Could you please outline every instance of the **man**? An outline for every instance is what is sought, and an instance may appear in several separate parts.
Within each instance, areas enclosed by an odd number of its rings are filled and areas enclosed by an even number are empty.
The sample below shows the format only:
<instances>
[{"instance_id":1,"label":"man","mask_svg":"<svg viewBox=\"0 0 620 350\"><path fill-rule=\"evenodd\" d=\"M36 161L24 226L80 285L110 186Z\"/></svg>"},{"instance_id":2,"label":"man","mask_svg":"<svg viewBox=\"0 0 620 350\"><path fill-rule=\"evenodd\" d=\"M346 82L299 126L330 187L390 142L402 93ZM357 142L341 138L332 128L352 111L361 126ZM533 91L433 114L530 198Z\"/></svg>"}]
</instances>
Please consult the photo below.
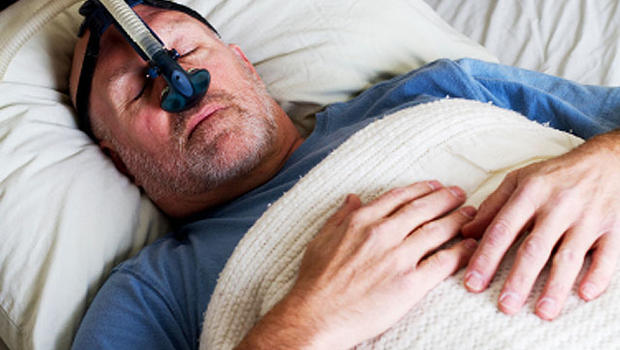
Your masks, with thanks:
<instances>
[{"instance_id":1,"label":"man","mask_svg":"<svg viewBox=\"0 0 620 350\"><path fill-rule=\"evenodd\" d=\"M307 140L302 139L282 109L270 98L252 65L238 46L224 44L207 25L183 12L166 10L139 4L134 8L166 44L179 50L183 68L206 68L212 73L212 83L204 99L196 107L176 115L164 111L158 105L165 82L160 78L148 83L143 76L145 64L114 28L107 29L101 37L100 50L88 97L91 130L104 152L169 215L186 220L177 233L148 246L135 258L118 266L92 303L75 340L74 348L196 348L203 315L221 269L239 240L272 202L349 136L378 117L395 110L449 96L487 101L587 137L606 132L563 156L514 171L482 205L478 213L471 207L457 209L465 201L463 190L428 181L393 190L370 203L362 204L356 195L349 195L340 210L333 216L309 246L295 286L249 333L239 348L347 348L386 330L409 310L430 289L469 261L464 286L475 293L486 288L505 252L524 228L531 227L499 298L499 308L510 315L519 311L537 276L557 245L551 273L535 312L548 321L557 316L576 279L586 253L593 248L593 263L579 285L580 297L589 301L602 293L612 277L620 246L620 180L620 133L609 131L620 126L620 92L616 89L578 86L563 80L531 72L469 60L457 62L440 61L370 89L351 102L332 106L317 116L317 128ZM77 43L71 79L72 99L79 95L78 80L90 32ZM461 230L466 237L483 237L478 247L472 238L422 259Z\"/></svg>"}]
</instances>

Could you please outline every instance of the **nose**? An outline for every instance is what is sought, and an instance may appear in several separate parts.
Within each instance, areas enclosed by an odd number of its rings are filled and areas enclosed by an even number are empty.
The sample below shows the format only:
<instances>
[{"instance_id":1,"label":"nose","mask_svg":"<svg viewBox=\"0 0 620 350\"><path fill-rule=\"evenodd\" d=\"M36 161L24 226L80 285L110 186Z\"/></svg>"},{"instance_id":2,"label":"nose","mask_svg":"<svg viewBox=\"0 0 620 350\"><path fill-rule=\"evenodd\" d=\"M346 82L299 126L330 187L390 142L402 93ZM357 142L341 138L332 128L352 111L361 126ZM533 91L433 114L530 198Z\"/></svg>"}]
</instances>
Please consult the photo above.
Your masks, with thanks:
<instances>
[{"instance_id":1,"label":"nose","mask_svg":"<svg viewBox=\"0 0 620 350\"><path fill-rule=\"evenodd\" d=\"M204 69L199 69L189 72L184 70L174 58L168 52L160 51L153 56L153 65L157 68L158 72L164 79L167 84L167 88L162 88L160 103L161 108L166 111L176 113L186 110L194 106L205 94L210 83L210 73Z\"/></svg>"},{"instance_id":2,"label":"nose","mask_svg":"<svg viewBox=\"0 0 620 350\"><path fill-rule=\"evenodd\" d=\"M210 82L210 75L208 70L200 69L193 72L175 72L168 83L168 86L162 91L161 106L165 111L177 113L188 109L197 104L206 93Z\"/></svg>"}]
</instances>

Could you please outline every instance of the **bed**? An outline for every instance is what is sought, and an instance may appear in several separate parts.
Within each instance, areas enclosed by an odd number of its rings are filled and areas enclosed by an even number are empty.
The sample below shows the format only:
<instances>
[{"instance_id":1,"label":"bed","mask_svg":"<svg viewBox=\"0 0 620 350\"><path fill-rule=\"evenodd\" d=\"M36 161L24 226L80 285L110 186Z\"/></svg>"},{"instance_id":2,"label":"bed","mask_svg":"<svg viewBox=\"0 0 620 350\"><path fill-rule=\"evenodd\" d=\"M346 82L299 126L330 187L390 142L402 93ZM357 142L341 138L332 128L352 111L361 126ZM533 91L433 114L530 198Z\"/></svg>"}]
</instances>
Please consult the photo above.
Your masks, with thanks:
<instances>
[{"instance_id":1,"label":"bed","mask_svg":"<svg viewBox=\"0 0 620 350\"><path fill-rule=\"evenodd\" d=\"M620 63L617 58L620 53L620 28L618 24L620 20L620 4L615 0L589 1L584 0L516 1L499 1L489 0L471 1L427 0L428 4L436 10L438 14L456 29L482 45L498 57L501 63L534 70L589 84L616 86L620 85Z\"/></svg>"},{"instance_id":2,"label":"bed","mask_svg":"<svg viewBox=\"0 0 620 350\"><path fill-rule=\"evenodd\" d=\"M0 209L0 335L6 349L63 349L69 347L82 314L111 268L166 232L169 226L167 220L139 190L126 180L76 126L68 95L67 78L75 36L80 19L76 12L81 0L20 0L0 14ZM294 2L234 0L206 1L183 1L206 15L227 40L240 44L265 80L271 92L293 117L299 129L306 134L312 127L312 114L330 103L346 100L378 81L409 71L435 59L470 57L528 68L590 84L620 85L620 62L614 58L619 53L620 25L620 5L614 0L592 2L587 0L523 1L389 0L390 6L377 6L371 1L298 1ZM255 29L247 32L247 23Z\"/></svg>"}]
</instances>

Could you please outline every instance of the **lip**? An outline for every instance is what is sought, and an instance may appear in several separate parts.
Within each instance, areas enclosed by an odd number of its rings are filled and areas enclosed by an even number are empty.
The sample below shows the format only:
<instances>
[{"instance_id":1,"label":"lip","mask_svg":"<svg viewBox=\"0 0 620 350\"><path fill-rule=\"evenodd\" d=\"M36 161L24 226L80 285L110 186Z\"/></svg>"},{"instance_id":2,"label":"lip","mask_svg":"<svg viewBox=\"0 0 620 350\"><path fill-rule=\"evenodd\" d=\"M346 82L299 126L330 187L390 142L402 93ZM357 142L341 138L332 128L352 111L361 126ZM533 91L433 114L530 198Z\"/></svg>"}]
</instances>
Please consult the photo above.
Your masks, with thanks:
<instances>
[{"instance_id":1,"label":"lip","mask_svg":"<svg viewBox=\"0 0 620 350\"><path fill-rule=\"evenodd\" d=\"M220 105L215 104L211 104L207 105L197 113L192 116L189 121L187 125L187 139L191 138L192 135L200 123L207 119L215 113L221 110L226 108Z\"/></svg>"}]
</instances>

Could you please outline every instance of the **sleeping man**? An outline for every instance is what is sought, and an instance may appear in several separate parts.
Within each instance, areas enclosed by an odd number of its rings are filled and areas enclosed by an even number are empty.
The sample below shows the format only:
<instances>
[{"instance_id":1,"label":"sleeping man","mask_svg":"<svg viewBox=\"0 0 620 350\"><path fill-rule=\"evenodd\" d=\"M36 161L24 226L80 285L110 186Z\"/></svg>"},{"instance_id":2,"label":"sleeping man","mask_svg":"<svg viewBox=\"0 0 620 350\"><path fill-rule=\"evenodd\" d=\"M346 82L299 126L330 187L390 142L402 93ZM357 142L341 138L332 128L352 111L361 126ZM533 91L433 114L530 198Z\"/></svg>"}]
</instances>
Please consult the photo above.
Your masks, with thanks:
<instances>
[{"instance_id":1,"label":"sleeping man","mask_svg":"<svg viewBox=\"0 0 620 350\"><path fill-rule=\"evenodd\" d=\"M466 195L461 188L431 180L393 189L364 204L356 194L349 194L307 247L294 287L246 334L239 349L348 348L387 330L441 281L466 265L464 289L481 293L490 283L502 258L524 229L530 229L498 297L498 309L509 315L520 311L541 269L551 260L551 272L536 305L536 314L547 321L556 318L573 287L588 252L592 252L592 263L578 284L579 297L587 301L598 298L612 279L620 247L620 131L620 89L585 86L538 73L472 60L441 60L371 88L352 101L331 106L316 116L317 124L312 134L304 140L280 106L271 98L256 71L239 47L224 43L198 15L180 7L163 10L161 1L146 1L134 8L168 46L178 49L183 68L207 68L211 74L211 84L204 98L193 108L176 114L160 109L160 99L166 84L162 78L145 79L145 63L112 25L102 33L92 78L79 79L92 30L86 30L76 46L71 78L71 95L78 108L85 102L92 135L105 154L166 213L180 221L176 232L143 249L139 255L117 266L92 303L83 320L73 345L76 349L195 349L203 327L203 316L223 267L242 237L273 202L354 133L388 113L451 96L491 103L588 139L584 144L561 156L514 170L478 209L462 206ZM447 249L436 249L461 233L467 238ZM78 98L89 87L85 101Z\"/></svg>"}]
</instances>

